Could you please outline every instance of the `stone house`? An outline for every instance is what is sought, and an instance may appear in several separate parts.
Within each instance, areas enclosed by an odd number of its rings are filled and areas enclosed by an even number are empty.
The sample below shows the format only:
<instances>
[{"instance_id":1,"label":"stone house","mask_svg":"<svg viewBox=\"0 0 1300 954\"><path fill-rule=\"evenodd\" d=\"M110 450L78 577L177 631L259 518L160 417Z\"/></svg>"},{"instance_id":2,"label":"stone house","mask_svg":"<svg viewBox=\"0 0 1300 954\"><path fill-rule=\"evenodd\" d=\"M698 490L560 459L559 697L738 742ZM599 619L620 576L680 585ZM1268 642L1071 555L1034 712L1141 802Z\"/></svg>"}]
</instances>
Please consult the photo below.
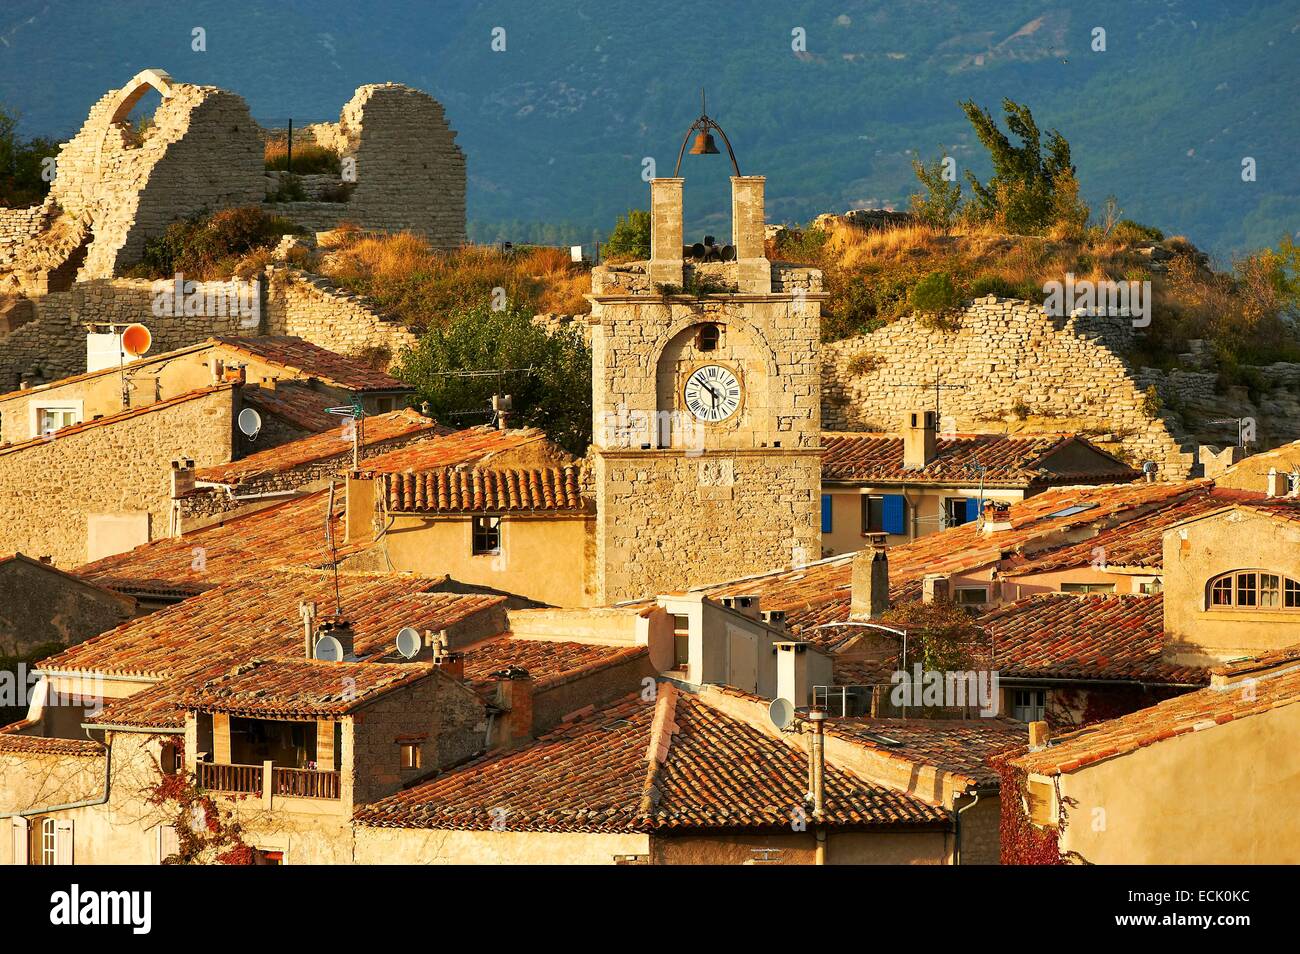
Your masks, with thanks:
<instances>
[{"instance_id":1,"label":"stone house","mask_svg":"<svg viewBox=\"0 0 1300 954\"><path fill-rule=\"evenodd\" d=\"M1059 434L940 434L933 411L914 411L905 417L901 434L832 432L823 433L821 514L822 556L860 550L867 541L896 544L948 527L979 519L988 503L1007 504L1017 502L1051 487L1127 483L1139 478L1139 472L1079 436Z\"/></svg>"}]
</instances>

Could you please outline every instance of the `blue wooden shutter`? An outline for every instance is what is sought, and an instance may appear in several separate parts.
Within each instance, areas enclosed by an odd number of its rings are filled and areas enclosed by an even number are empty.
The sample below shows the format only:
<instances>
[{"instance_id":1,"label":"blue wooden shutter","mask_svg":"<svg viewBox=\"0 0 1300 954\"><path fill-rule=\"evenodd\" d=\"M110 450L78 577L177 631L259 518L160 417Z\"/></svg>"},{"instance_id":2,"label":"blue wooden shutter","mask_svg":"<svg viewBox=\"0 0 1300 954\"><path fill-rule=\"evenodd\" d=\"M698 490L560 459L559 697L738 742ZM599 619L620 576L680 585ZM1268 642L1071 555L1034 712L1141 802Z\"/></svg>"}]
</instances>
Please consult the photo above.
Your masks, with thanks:
<instances>
[{"instance_id":1,"label":"blue wooden shutter","mask_svg":"<svg viewBox=\"0 0 1300 954\"><path fill-rule=\"evenodd\" d=\"M832 532L832 496L828 494L823 494L821 498L821 532L828 533Z\"/></svg>"},{"instance_id":2,"label":"blue wooden shutter","mask_svg":"<svg viewBox=\"0 0 1300 954\"><path fill-rule=\"evenodd\" d=\"M967 498L966 503L966 513L965 522L970 522L978 520L980 513L980 502L979 498Z\"/></svg>"},{"instance_id":3,"label":"blue wooden shutter","mask_svg":"<svg viewBox=\"0 0 1300 954\"><path fill-rule=\"evenodd\" d=\"M882 525L885 532L892 534L905 534L905 500L902 494L888 494L883 496L883 518Z\"/></svg>"}]
</instances>

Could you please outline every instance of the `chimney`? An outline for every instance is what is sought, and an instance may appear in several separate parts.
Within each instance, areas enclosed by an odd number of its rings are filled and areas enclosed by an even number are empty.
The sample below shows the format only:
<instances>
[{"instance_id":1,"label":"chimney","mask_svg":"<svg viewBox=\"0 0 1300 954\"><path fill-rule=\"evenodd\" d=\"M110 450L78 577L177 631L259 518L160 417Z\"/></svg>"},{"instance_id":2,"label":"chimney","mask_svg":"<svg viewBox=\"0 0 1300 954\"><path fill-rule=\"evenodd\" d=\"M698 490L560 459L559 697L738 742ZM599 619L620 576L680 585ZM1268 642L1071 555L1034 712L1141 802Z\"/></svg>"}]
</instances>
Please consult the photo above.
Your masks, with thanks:
<instances>
[{"instance_id":1,"label":"chimney","mask_svg":"<svg viewBox=\"0 0 1300 954\"><path fill-rule=\"evenodd\" d=\"M314 658L317 607L315 602L302 601L299 606L300 615L304 629L304 644L305 658L310 659Z\"/></svg>"},{"instance_id":2,"label":"chimney","mask_svg":"<svg viewBox=\"0 0 1300 954\"><path fill-rule=\"evenodd\" d=\"M497 720L498 740L494 748L512 748L525 744L531 740L533 732L533 681L528 672L516 665L492 674L497 680L495 705L505 713Z\"/></svg>"},{"instance_id":3,"label":"chimney","mask_svg":"<svg viewBox=\"0 0 1300 954\"><path fill-rule=\"evenodd\" d=\"M760 597L756 595L735 595L731 596L723 596L720 601L725 607L751 619L762 620L763 614L760 608Z\"/></svg>"},{"instance_id":4,"label":"chimney","mask_svg":"<svg viewBox=\"0 0 1300 954\"><path fill-rule=\"evenodd\" d=\"M227 367L223 369L223 380L228 383L232 383L244 384L246 381L246 367L241 365L234 367Z\"/></svg>"},{"instance_id":5,"label":"chimney","mask_svg":"<svg viewBox=\"0 0 1300 954\"><path fill-rule=\"evenodd\" d=\"M338 617L334 617L321 623L318 628L316 639L317 644L325 636L332 636L340 642L344 661L355 659L354 646L354 632L351 623ZM313 644L313 653L316 648Z\"/></svg>"},{"instance_id":6,"label":"chimney","mask_svg":"<svg viewBox=\"0 0 1300 954\"><path fill-rule=\"evenodd\" d=\"M850 618L860 620L877 619L889 609L889 572L887 552L883 549L872 548L858 552L853 559L851 574L851 601Z\"/></svg>"},{"instance_id":7,"label":"chimney","mask_svg":"<svg viewBox=\"0 0 1300 954\"><path fill-rule=\"evenodd\" d=\"M904 447L904 468L910 470L921 470L933 461L936 455L936 416L934 411L913 411L908 414L905 424L903 437Z\"/></svg>"},{"instance_id":8,"label":"chimney","mask_svg":"<svg viewBox=\"0 0 1300 954\"><path fill-rule=\"evenodd\" d=\"M1029 747L1031 751L1040 751L1048 746L1050 739L1050 729L1047 722L1043 721L1036 721L1029 723Z\"/></svg>"},{"instance_id":9,"label":"chimney","mask_svg":"<svg viewBox=\"0 0 1300 954\"><path fill-rule=\"evenodd\" d=\"M214 356L210 362L211 380L211 384L215 386L221 383L224 379L224 364L223 360Z\"/></svg>"},{"instance_id":10,"label":"chimney","mask_svg":"<svg viewBox=\"0 0 1300 954\"><path fill-rule=\"evenodd\" d=\"M464 681L464 657L462 653L450 650L448 636L445 629L434 634L430 631L425 631L426 644L431 643L434 648L433 663L435 667L458 681Z\"/></svg>"},{"instance_id":11,"label":"chimney","mask_svg":"<svg viewBox=\"0 0 1300 954\"><path fill-rule=\"evenodd\" d=\"M949 577L943 574L928 574L923 577L922 598L922 603L946 602L951 600L950 583Z\"/></svg>"},{"instance_id":12,"label":"chimney","mask_svg":"<svg viewBox=\"0 0 1300 954\"><path fill-rule=\"evenodd\" d=\"M671 285L681 288L684 282L683 271L683 178L653 178L651 182L651 253L647 268L647 276L651 284Z\"/></svg>"},{"instance_id":13,"label":"chimney","mask_svg":"<svg viewBox=\"0 0 1300 954\"><path fill-rule=\"evenodd\" d=\"M808 643L799 641L786 641L773 643L777 658L777 683L776 696L789 701L797 708L809 705L811 689L807 669L807 655Z\"/></svg>"},{"instance_id":14,"label":"chimney","mask_svg":"<svg viewBox=\"0 0 1300 954\"><path fill-rule=\"evenodd\" d=\"M1268 497L1279 497L1284 495L1284 487L1286 483L1285 475L1278 472L1276 468L1270 468L1267 475L1267 479L1266 492Z\"/></svg>"},{"instance_id":15,"label":"chimney","mask_svg":"<svg viewBox=\"0 0 1300 954\"><path fill-rule=\"evenodd\" d=\"M381 476L368 478L359 476L354 472L347 475L345 485L345 541L349 543L368 543L372 541L375 530L376 493L387 493L383 485L385 478Z\"/></svg>"},{"instance_id":16,"label":"chimney","mask_svg":"<svg viewBox=\"0 0 1300 954\"><path fill-rule=\"evenodd\" d=\"M171 498L175 500L192 493L195 488L195 469L194 460L187 458L171 461Z\"/></svg>"},{"instance_id":17,"label":"chimney","mask_svg":"<svg viewBox=\"0 0 1300 954\"><path fill-rule=\"evenodd\" d=\"M983 532L987 534L1011 529L1010 504L1004 501L987 501L984 510Z\"/></svg>"},{"instance_id":18,"label":"chimney","mask_svg":"<svg viewBox=\"0 0 1300 954\"><path fill-rule=\"evenodd\" d=\"M765 176L733 176L731 180L732 190L733 244L736 250L736 264L737 288L740 293L757 294L770 294L772 290L771 281L771 265L764 255L765 229Z\"/></svg>"}]
</instances>

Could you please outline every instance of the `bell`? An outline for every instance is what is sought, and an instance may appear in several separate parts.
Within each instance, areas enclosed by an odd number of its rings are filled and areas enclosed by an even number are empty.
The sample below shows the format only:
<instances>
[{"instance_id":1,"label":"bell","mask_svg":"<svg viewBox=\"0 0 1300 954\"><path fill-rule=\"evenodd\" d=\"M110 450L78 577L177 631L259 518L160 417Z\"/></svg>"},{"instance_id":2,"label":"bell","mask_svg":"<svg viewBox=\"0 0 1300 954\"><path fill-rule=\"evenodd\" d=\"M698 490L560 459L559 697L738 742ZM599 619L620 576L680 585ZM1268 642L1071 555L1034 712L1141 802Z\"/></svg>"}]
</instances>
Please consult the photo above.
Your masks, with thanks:
<instances>
[{"instance_id":1,"label":"bell","mask_svg":"<svg viewBox=\"0 0 1300 954\"><path fill-rule=\"evenodd\" d=\"M690 155L711 155L719 153L711 133L705 131L698 133L690 151Z\"/></svg>"}]
</instances>

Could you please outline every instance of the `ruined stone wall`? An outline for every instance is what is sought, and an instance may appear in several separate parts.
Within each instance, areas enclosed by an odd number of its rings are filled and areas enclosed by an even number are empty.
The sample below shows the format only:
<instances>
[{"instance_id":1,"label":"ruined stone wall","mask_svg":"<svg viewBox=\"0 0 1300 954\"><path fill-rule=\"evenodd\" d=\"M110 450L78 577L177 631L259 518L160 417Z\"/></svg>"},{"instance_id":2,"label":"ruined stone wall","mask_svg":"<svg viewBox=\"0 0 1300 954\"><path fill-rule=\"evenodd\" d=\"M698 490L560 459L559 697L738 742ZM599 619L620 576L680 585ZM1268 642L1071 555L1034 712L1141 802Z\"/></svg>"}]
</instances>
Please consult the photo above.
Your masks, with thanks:
<instances>
[{"instance_id":1,"label":"ruined stone wall","mask_svg":"<svg viewBox=\"0 0 1300 954\"><path fill-rule=\"evenodd\" d=\"M66 568L86 562L89 515L148 513L151 539L167 535L171 505L170 460L191 457L200 468L230 461L239 390L226 385L194 398L134 414L119 421L76 430L44 440L0 450L0 552L20 551L33 557L52 556L56 565Z\"/></svg>"},{"instance_id":2,"label":"ruined stone wall","mask_svg":"<svg viewBox=\"0 0 1300 954\"><path fill-rule=\"evenodd\" d=\"M13 262L18 247L33 237L47 222L47 209L43 206L39 205L26 208L0 208L0 267L7 266Z\"/></svg>"},{"instance_id":3,"label":"ruined stone wall","mask_svg":"<svg viewBox=\"0 0 1300 954\"><path fill-rule=\"evenodd\" d=\"M1163 413L1148 414L1143 384L1119 352L1119 343L1132 329L1111 319L1108 328L1089 318L1053 319L1028 302L989 297L978 299L953 317L950 328L929 327L917 316L908 316L873 333L823 346L822 415L827 430L898 430L905 412L933 408L936 369L942 384L959 386L940 393L942 427L959 431L1003 430L1026 417L1036 430L1059 430L1085 433L1137 463L1154 459L1165 479L1186 477L1195 462L1191 453L1182 449L1175 422Z\"/></svg>"},{"instance_id":4,"label":"ruined stone wall","mask_svg":"<svg viewBox=\"0 0 1300 954\"><path fill-rule=\"evenodd\" d=\"M96 103L78 134L60 149L51 195L66 212L92 219L94 236L80 273L80 278L108 278L141 257L146 239L161 234L172 222L205 212L263 201L263 143L242 97L220 89L173 82L155 70L152 84L142 73L120 90L111 90ZM151 87L163 87L163 98L154 115L154 126L140 139L124 121L135 96Z\"/></svg>"},{"instance_id":5,"label":"ruined stone wall","mask_svg":"<svg viewBox=\"0 0 1300 954\"><path fill-rule=\"evenodd\" d=\"M418 339L396 319L383 314L366 298L338 288L326 279L290 269L276 268L271 271L266 292L264 333L272 335L295 335L331 351L351 355L373 355L383 358L395 358L402 347L413 346Z\"/></svg>"}]
</instances>

